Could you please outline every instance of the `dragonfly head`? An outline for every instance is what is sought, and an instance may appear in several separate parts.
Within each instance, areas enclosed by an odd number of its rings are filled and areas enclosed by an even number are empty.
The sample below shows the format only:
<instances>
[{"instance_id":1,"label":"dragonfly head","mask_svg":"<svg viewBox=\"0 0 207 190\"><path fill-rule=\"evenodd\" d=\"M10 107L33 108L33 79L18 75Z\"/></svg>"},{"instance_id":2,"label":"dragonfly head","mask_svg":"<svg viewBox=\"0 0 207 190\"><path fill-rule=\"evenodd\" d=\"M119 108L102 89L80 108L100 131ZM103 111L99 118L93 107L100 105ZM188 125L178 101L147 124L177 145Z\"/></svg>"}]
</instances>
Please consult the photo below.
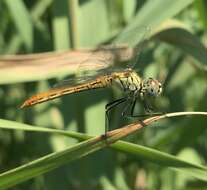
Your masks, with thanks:
<instances>
[{"instance_id":1,"label":"dragonfly head","mask_svg":"<svg viewBox=\"0 0 207 190\"><path fill-rule=\"evenodd\" d=\"M141 94L146 96L155 97L159 96L161 94L162 90L162 85L158 80L151 78L149 78L142 81L142 83Z\"/></svg>"}]
</instances>

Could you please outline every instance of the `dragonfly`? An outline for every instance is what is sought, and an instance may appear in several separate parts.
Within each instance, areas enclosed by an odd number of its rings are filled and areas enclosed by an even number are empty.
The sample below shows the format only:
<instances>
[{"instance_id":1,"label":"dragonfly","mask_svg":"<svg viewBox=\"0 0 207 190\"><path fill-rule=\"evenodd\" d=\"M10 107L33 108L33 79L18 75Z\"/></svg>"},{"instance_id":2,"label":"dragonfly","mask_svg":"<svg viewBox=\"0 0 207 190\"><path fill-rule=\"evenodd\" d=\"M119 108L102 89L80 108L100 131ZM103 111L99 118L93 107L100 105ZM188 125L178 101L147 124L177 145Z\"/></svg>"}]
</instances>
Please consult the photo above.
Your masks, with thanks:
<instances>
[{"instance_id":1,"label":"dragonfly","mask_svg":"<svg viewBox=\"0 0 207 190\"><path fill-rule=\"evenodd\" d=\"M104 69L100 69L95 75L83 76L78 77L72 80L67 80L63 82L63 84L57 86L49 90L44 92L40 92L40 93L29 98L21 105L21 108L25 108L41 103L61 97L66 95L78 93L85 91L114 86L119 86L124 93L123 97L108 103L105 107L105 119L106 117L105 126L105 134L107 133L109 124L109 115L111 110L121 104L127 103L122 112L122 116L131 117L140 117L134 114L134 110L136 102L138 99L142 101L144 105L144 108L147 113L151 113L153 109L150 103L149 99L153 99L157 97L161 94L162 90L162 84L158 80L151 77L144 79L130 66L125 69L115 70ZM86 61L90 63L90 58ZM134 58L137 60L138 55ZM135 54L139 54L136 51ZM134 66L137 63L133 63Z\"/></svg>"}]
</instances>

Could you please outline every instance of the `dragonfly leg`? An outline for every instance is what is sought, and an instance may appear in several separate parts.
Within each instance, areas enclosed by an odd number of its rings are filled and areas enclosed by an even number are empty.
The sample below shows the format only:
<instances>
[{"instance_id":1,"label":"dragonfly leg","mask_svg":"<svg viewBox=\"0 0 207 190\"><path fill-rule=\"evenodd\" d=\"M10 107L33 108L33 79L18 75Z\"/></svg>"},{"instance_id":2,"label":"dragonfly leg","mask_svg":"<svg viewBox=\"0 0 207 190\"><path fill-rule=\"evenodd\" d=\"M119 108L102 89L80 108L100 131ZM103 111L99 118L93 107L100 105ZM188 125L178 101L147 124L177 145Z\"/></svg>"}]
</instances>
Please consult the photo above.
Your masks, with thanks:
<instances>
[{"instance_id":1,"label":"dragonfly leg","mask_svg":"<svg viewBox=\"0 0 207 190\"><path fill-rule=\"evenodd\" d=\"M149 114L153 112L154 111L154 107L153 109L152 105L148 104L150 103L145 100L143 100L144 108L145 112Z\"/></svg>"},{"instance_id":2,"label":"dragonfly leg","mask_svg":"<svg viewBox=\"0 0 207 190\"><path fill-rule=\"evenodd\" d=\"M125 117L129 117L127 116L133 115L134 108L136 103L136 100L133 100L129 102L126 106L122 112L122 116ZM130 114L127 114L127 113L129 110L130 108Z\"/></svg>"},{"instance_id":3,"label":"dragonfly leg","mask_svg":"<svg viewBox=\"0 0 207 190\"><path fill-rule=\"evenodd\" d=\"M155 109L151 106L153 105L148 104L150 103L144 100L144 109L146 113L142 116L144 117L151 116L156 116L161 115L166 113L160 112L154 112Z\"/></svg>"},{"instance_id":4,"label":"dragonfly leg","mask_svg":"<svg viewBox=\"0 0 207 190\"><path fill-rule=\"evenodd\" d=\"M122 113L122 116L130 118L142 118L150 116L155 116L165 114L161 112L155 112L154 114L153 109L147 102L144 102L144 108L146 113L144 114L135 115L134 113L135 105L137 100L135 99L133 99L125 108ZM130 112L128 115L127 113L130 108Z\"/></svg>"},{"instance_id":5,"label":"dragonfly leg","mask_svg":"<svg viewBox=\"0 0 207 190\"><path fill-rule=\"evenodd\" d=\"M106 105L105 108L106 112L105 110L105 137L107 132L108 131L109 121L109 114L111 110L120 104L125 102L125 100L126 102L128 97L123 97L125 98L121 98L111 102Z\"/></svg>"}]
</instances>

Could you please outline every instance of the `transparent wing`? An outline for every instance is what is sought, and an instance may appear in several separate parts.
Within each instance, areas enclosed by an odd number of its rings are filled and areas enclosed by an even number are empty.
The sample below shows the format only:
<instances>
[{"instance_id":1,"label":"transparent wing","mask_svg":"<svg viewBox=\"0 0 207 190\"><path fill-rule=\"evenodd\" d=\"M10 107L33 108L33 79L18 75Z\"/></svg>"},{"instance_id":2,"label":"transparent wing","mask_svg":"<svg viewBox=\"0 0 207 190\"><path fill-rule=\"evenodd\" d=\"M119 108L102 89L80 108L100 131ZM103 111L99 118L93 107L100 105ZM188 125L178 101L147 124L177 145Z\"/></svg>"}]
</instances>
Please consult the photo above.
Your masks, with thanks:
<instances>
[{"instance_id":1,"label":"transparent wing","mask_svg":"<svg viewBox=\"0 0 207 190\"><path fill-rule=\"evenodd\" d=\"M134 27L129 29L127 28L124 30L123 31L115 40L116 43L127 43L128 47L134 48L133 49L133 55L130 61L127 65L128 68L132 68L132 70L139 61L140 57L140 55L148 40L147 40L150 36L151 32L151 28L146 26L142 26L140 27Z\"/></svg>"},{"instance_id":2,"label":"transparent wing","mask_svg":"<svg viewBox=\"0 0 207 190\"><path fill-rule=\"evenodd\" d=\"M120 70L119 66L114 66L115 60L120 61L122 61L127 58L122 55L133 53L132 52L132 50L125 46L117 45L118 46L110 45L106 45L108 46L104 46L100 47L92 52L90 56L84 61L80 63L76 72L71 78L61 81L58 83L54 85L54 88L67 86L70 85L74 85L86 82L93 80L97 77L103 75L107 75L113 72Z\"/></svg>"},{"instance_id":3,"label":"transparent wing","mask_svg":"<svg viewBox=\"0 0 207 190\"><path fill-rule=\"evenodd\" d=\"M145 26L140 26L142 27L137 27L129 29L123 30L123 32L110 44L98 47L97 49L93 51L89 57L84 61L79 64L78 70L78 74L79 74L90 71L89 72L96 70L108 68L110 69L113 67L118 68L122 67L123 68L134 68L134 67L139 60L140 54L145 45L147 40L146 40L149 36L151 30L150 28ZM125 64L120 64L120 63L124 63Z\"/></svg>"},{"instance_id":4,"label":"transparent wing","mask_svg":"<svg viewBox=\"0 0 207 190\"><path fill-rule=\"evenodd\" d=\"M137 44L134 48L134 53L133 57L127 66L130 68L134 69L136 65L136 64L140 62L140 59L142 51L145 46L147 42L147 40L150 34L150 29L148 28L146 28L145 33L143 33L141 37L142 37L140 43Z\"/></svg>"},{"instance_id":5,"label":"transparent wing","mask_svg":"<svg viewBox=\"0 0 207 190\"><path fill-rule=\"evenodd\" d=\"M117 40L113 43L108 45L101 46L94 50L88 58L79 64L77 71L74 77L66 80L61 81L54 86L54 88L67 86L71 86L82 83L88 82L92 80L95 80L98 76L105 75L109 74L115 71L119 71L128 68L133 68L138 61L141 51L144 45L143 45L149 33L149 28L145 27L138 27L133 29L124 31L123 34L121 32L120 36L121 40ZM121 62L129 62L123 66L119 64L117 64ZM134 43L136 42L134 49L133 47ZM123 41L125 43L119 43Z\"/></svg>"},{"instance_id":6,"label":"transparent wing","mask_svg":"<svg viewBox=\"0 0 207 190\"><path fill-rule=\"evenodd\" d=\"M109 71L107 68L107 72L105 69L101 69L99 70L94 73L90 73L88 72L78 76L74 76L70 78L63 80L54 85L53 88L57 88L70 87L75 86L79 84L87 83L91 81L96 80L96 78L101 76L106 75L106 71L109 75Z\"/></svg>"},{"instance_id":7,"label":"transparent wing","mask_svg":"<svg viewBox=\"0 0 207 190\"><path fill-rule=\"evenodd\" d=\"M92 52L90 56L84 61L80 63L78 68L77 73L78 75L84 73L91 72L95 72L99 70L103 70L107 71L107 69L111 70L111 68L117 68L120 66L117 64L118 62L129 61L125 59L132 56L132 49L127 46L128 45L118 44L107 44L109 45L100 46Z\"/></svg>"},{"instance_id":8,"label":"transparent wing","mask_svg":"<svg viewBox=\"0 0 207 190\"><path fill-rule=\"evenodd\" d=\"M118 72L124 70L119 68L109 67L111 68L107 68L96 70L95 72L91 72L87 71L87 73L82 74L78 76L74 76L73 74L73 77L63 80L54 85L53 88L57 88L70 87L75 86L79 84L88 83L88 82L96 80L99 77L103 76L110 75L114 72Z\"/></svg>"},{"instance_id":9,"label":"transparent wing","mask_svg":"<svg viewBox=\"0 0 207 190\"><path fill-rule=\"evenodd\" d=\"M106 47L102 48L102 47L92 51L91 55L82 62L80 63L76 72L71 78L61 81L54 85L53 87L56 88L67 86L73 86L81 83L88 82L95 79L95 78L99 76L108 74L112 72L113 57L113 53L111 53L111 46L110 48Z\"/></svg>"}]
</instances>

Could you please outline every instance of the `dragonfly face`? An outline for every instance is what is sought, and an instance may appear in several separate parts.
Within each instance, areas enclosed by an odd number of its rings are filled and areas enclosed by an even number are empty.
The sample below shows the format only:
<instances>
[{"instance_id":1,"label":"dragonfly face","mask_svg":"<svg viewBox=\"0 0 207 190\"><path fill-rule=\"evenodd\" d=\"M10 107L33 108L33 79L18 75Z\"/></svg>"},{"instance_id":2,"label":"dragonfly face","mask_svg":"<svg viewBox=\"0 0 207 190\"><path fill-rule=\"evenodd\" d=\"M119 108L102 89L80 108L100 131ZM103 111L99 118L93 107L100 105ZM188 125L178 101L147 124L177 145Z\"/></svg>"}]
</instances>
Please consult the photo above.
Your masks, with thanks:
<instances>
[{"instance_id":1,"label":"dragonfly face","mask_svg":"<svg viewBox=\"0 0 207 190\"><path fill-rule=\"evenodd\" d=\"M161 83L157 80L152 78L149 78L142 81L141 94L143 96L145 96L156 97L160 95L162 91L162 87Z\"/></svg>"}]
</instances>

